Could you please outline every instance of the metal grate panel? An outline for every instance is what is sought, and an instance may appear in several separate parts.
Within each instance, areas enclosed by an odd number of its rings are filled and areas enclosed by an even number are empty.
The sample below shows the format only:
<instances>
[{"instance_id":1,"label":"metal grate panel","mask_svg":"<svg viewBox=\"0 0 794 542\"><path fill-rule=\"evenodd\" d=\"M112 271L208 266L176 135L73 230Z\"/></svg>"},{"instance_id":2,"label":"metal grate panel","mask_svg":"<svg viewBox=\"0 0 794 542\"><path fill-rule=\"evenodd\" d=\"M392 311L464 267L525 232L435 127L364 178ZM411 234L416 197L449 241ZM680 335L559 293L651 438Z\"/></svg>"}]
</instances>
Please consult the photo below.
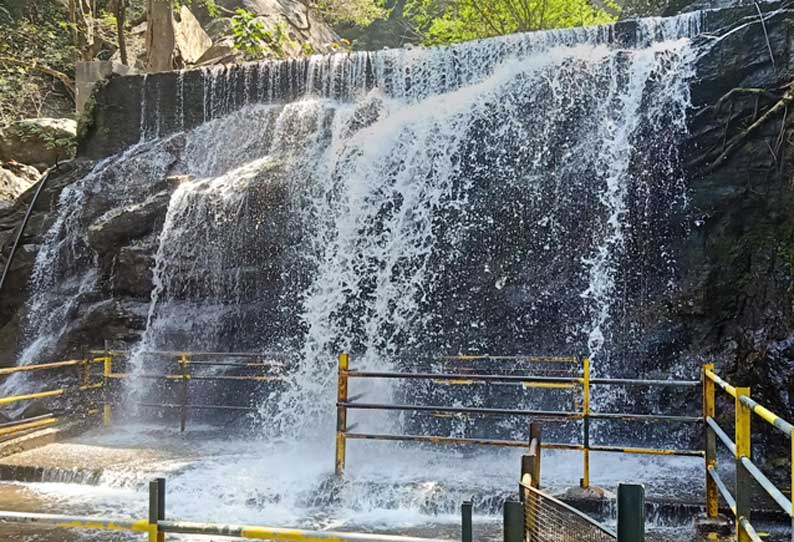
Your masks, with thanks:
<instances>
[{"instance_id":1,"label":"metal grate panel","mask_svg":"<svg viewBox=\"0 0 794 542\"><path fill-rule=\"evenodd\" d=\"M525 542L613 542L617 540L616 534L581 512L557 499L529 486L522 483L520 487L524 510L525 532Z\"/></svg>"}]
</instances>

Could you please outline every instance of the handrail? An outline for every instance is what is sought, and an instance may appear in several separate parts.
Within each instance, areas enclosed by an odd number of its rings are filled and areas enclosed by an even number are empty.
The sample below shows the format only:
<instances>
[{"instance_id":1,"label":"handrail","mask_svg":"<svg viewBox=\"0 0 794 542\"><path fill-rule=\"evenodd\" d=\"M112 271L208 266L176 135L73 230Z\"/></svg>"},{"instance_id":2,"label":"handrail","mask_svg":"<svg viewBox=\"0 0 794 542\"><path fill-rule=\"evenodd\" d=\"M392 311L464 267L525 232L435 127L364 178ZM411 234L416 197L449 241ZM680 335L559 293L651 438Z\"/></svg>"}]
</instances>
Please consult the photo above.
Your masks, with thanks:
<instances>
[{"instance_id":1,"label":"handrail","mask_svg":"<svg viewBox=\"0 0 794 542\"><path fill-rule=\"evenodd\" d=\"M435 373L431 372L425 373L409 373L374 371L347 371L347 378L375 378L398 379L419 379L442 380L464 380L490 382L512 382L521 383L528 382L571 383L582 383L584 379L576 377L532 376L498 375L476 374L461 374Z\"/></svg>"},{"instance_id":2,"label":"handrail","mask_svg":"<svg viewBox=\"0 0 794 542\"><path fill-rule=\"evenodd\" d=\"M39 364L0 368L0 376L5 376L21 372L28 372L33 371L53 369L83 365L87 364L89 360L68 360L56 362Z\"/></svg>"},{"instance_id":3,"label":"handrail","mask_svg":"<svg viewBox=\"0 0 794 542\"><path fill-rule=\"evenodd\" d=\"M84 391L101 388L103 387L103 382L98 383L83 385L71 388L64 388L20 395L4 397L0 398L0 405L8 404L16 402L42 398L55 397L79 391Z\"/></svg>"},{"instance_id":4,"label":"handrail","mask_svg":"<svg viewBox=\"0 0 794 542\"><path fill-rule=\"evenodd\" d=\"M732 455L736 457L736 446L735 444L722 429L714 419L709 416L706 417L706 422L719 438L722 443L730 450Z\"/></svg>"},{"instance_id":5,"label":"handrail","mask_svg":"<svg viewBox=\"0 0 794 542\"><path fill-rule=\"evenodd\" d=\"M715 373L710 369L704 369L704 375L716 384L732 397L736 398L736 388L728 383L722 379Z\"/></svg>"},{"instance_id":6,"label":"handrail","mask_svg":"<svg viewBox=\"0 0 794 542\"><path fill-rule=\"evenodd\" d=\"M494 356L490 355L448 356L434 359L451 359L465 361L507 359L530 359L542 361L575 361L581 364L576 373L562 376L517 374L511 367L509 375L498 369L492 374L485 374L481 368L475 367L473 373L454 367L451 372L434 372L426 368L411 372L351 370L349 366L349 354L340 352L338 368L336 455L336 474L342 476L345 466L347 439L400 441L518 447L526 447L528 442L487 438L462 438L439 435L404 435L369 433L353 433L347 423L348 410L375 410L409 412L425 412L433 415L482 416L521 416L560 422L581 421L581 444L544 443L542 447L581 451L583 455L583 476L580 483L583 488L589 487L589 451L641 454L690 456L701 457L705 455L704 450L683 450L590 445L590 421L595 420L614 420L636 422L703 423L701 416L679 416L664 414L644 414L613 412L591 412L590 407L590 391L592 385L616 386L664 386L690 388L700 386L700 381L682 381L632 378L614 379L605 378L591 379L589 359L585 357L571 358L521 356ZM502 408L483 406L451 406L440 404L394 404L374 402L359 402L357 398L348 398L350 379L425 380L437 385L506 384L519 384L528 387L581 390L580 403L569 411Z\"/></svg>"},{"instance_id":7,"label":"handrail","mask_svg":"<svg viewBox=\"0 0 794 542\"><path fill-rule=\"evenodd\" d=\"M742 396L738 399L754 413L782 432L790 438L791 438L794 433L794 426L793 426L775 414L752 399L748 396Z\"/></svg>"},{"instance_id":8,"label":"handrail","mask_svg":"<svg viewBox=\"0 0 794 542\"><path fill-rule=\"evenodd\" d=\"M483 354L481 355L459 355L437 356L433 359L441 360L462 361L493 360L511 360L537 362L559 362L578 363L580 358L574 357L537 356L525 356L521 355L505 356Z\"/></svg>"},{"instance_id":9,"label":"handrail","mask_svg":"<svg viewBox=\"0 0 794 542\"><path fill-rule=\"evenodd\" d=\"M379 534L374 534L328 531L317 531L260 526L163 520L151 521L147 519L135 520L89 516L79 516L37 513L0 511L0 523L40 524L63 528L143 532L151 534L162 533L174 533L221 536L239 538L296 542L450 542L446 540Z\"/></svg>"},{"instance_id":10,"label":"handrail","mask_svg":"<svg viewBox=\"0 0 794 542\"><path fill-rule=\"evenodd\" d=\"M753 527L750 519L751 511L752 490L749 484L754 480L791 519L794 529L794 503L778 489L751 459L751 414L756 415L786 435L791 441L791 475L792 493L794 493L794 427L765 407L761 405L750 397L750 388L736 388L721 378L714 372L712 364L703 366L704 427L706 432L706 463L707 483L706 500L708 517L713 518L717 517L717 494L721 495L728 504L737 520L737 542L761 540ZM736 437L733 441L715 420L715 409L714 384L735 399L735 423ZM735 458L736 466L736 496L732 495L717 473L716 436L731 452Z\"/></svg>"}]
</instances>

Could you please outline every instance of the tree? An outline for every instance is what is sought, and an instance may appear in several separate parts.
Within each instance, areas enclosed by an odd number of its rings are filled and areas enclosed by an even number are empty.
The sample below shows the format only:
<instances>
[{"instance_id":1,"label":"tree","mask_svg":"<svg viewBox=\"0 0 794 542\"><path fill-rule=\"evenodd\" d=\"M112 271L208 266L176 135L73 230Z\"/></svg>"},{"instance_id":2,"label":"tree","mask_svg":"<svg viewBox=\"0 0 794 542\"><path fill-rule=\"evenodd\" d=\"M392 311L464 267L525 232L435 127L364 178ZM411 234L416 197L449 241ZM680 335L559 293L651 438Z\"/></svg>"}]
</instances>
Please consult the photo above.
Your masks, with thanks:
<instances>
[{"instance_id":1,"label":"tree","mask_svg":"<svg viewBox=\"0 0 794 542\"><path fill-rule=\"evenodd\" d=\"M425 44L445 44L519 32L607 23L616 20L620 10L619 6L611 0L594 4L589 0L410 0L406 9L407 18L413 23Z\"/></svg>"},{"instance_id":2,"label":"tree","mask_svg":"<svg viewBox=\"0 0 794 542\"><path fill-rule=\"evenodd\" d=\"M146 63L147 71L167 71L173 69L173 63L175 43L175 33L172 10L173 10L172 0L147 0L146 9L147 28L146 33L146 50L147 54Z\"/></svg>"},{"instance_id":3,"label":"tree","mask_svg":"<svg viewBox=\"0 0 794 542\"><path fill-rule=\"evenodd\" d=\"M115 16L119 50L121 63L125 65L129 63L128 59L125 34L126 12L128 5L127 0L111 0L111 8Z\"/></svg>"}]
</instances>

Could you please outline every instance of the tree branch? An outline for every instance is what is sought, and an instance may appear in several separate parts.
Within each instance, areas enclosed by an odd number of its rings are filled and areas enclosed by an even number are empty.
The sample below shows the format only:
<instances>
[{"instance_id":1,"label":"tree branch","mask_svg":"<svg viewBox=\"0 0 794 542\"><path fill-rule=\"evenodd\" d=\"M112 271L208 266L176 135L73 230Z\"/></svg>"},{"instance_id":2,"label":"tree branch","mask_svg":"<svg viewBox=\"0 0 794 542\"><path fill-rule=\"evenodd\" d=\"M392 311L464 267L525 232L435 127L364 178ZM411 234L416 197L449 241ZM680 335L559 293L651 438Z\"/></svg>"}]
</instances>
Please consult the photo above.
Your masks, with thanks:
<instances>
[{"instance_id":1,"label":"tree branch","mask_svg":"<svg viewBox=\"0 0 794 542\"><path fill-rule=\"evenodd\" d=\"M0 56L0 64L9 64L26 68L45 74L58 80L63 84L73 99L75 98L75 85L73 79L64 73L56 70L44 65L39 65L36 60L28 61L5 56Z\"/></svg>"},{"instance_id":2,"label":"tree branch","mask_svg":"<svg viewBox=\"0 0 794 542\"><path fill-rule=\"evenodd\" d=\"M746 138L777 114L782 111L786 111L788 106L794 99L794 89L789 89L779 100L776 104L769 109L747 128L743 130L730 140L721 152L718 150L714 150L703 155L690 162L689 167L697 166L712 159L710 164L706 167L706 172L710 172L714 170L735 150L743 143Z\"/></svg>"}]
</instances>

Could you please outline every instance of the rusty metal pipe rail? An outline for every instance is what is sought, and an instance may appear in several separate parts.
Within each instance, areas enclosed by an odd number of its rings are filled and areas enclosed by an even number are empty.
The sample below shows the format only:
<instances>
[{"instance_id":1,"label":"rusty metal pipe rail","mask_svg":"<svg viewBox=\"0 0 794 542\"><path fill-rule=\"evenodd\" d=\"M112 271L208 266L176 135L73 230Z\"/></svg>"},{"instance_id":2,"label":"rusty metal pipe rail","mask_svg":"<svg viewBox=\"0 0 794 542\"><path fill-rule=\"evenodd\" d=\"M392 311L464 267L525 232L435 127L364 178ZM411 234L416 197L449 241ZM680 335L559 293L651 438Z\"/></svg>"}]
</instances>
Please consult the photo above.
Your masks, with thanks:
<instances>
[{"instance_id":1,"label":"rusty metal pipe rail","mask_svg":"<svg viewBox=\"0 0 794 542\"><path fill-rule=\"evenodd\" d=\"M278 354L268 353L246 352L230 352L208 351L197 351L173 350L146 350L135 353L140 354L148 354L159 355L180 356L184 355L192 357L211 356L243 357L263 359L264 358L278 358ZM93 355L98 355L123 356L127 356L132 352L121 350L92 350L88 352Z\"/></svg>"},{"instance_id":2,"label":"rusty metal pipe rail","mask_svg":"<svg viewBox=\"0 0 794 542\"><path fill-rule=\"evenodd\" d=\"M560 362L577 363L581 360L576 357L537 356L532 356L528 355L524 356L520 355L508 356L496 356L485 354L481 355L463 355L437 356L433 359L440 360L471 361L484 360L511 360L537 362Z\"/></svg>"},{"instance_id":3,"label":"rusty metal pipe rail","mask_svg":"<svg viewBox=\"0 0 794 542\"><path fill-rule=\"evenodd\" d=\"M439 443L457 445L474 445L528 448L528 441L514 441L498 439L445 437L424 435L400 435L368 433L358 433L346 432L345 436L347 439L362 440L371 440L394 441ZM576 450L582 451L583 447L577 444L553 443L542 442L541 447L545 449Z\"/></svg>"},{"instance_id":4,"label":"rusty metal pipe rail","mask_svg":"<svg viewBox=\"0 0 794 542\"><path fill-rule=\"evenodd\" d=\"M131 378L135 378L155 380L190 380L213 381L271 381L282 380L282 378L277 376L263 375L240 375L200 376L188 374L145 374L123 373L112 373L106 378L117 380L121 380Z\"/></svg>"},{"instance_id":5,"label":"rusty metal pipe rail","mask_svg":"<svg viewBox=\"0 0 794 542\"><path fill-rule=\"evenodd\" d=\"M258 411L257 407L249 407L229 405L211 405L191 404L161 403L139 402L133 404L140 407L150 408L180 409L185 408L189 410L215 410L238 411ZM124 404L122 403L116 403L117 406Z\"/></svg>"},{"instance_id":6,"label":"rusty metal pipe rail","mask_svg":"<svg viewBox=\"0 0 794 542\"><path fill-rule=\"evenodd\" d=\"M618 378L590 378L591 385L605 385L654 386L677 387L698 388L703 384L699 381L682 381L660 380L634 379Z\"/></svg>"},{"instance_id":7,"label":"rusty metal pipe rail","mask_svg":"<svg viewBox=\"0 0 794 542\"><path fill-rule=\"evenodd\" d=\"M487 382L550 383L583 383L583 379L579 377L551 376L526 376L504 375L484 375L486 374L456 373L452 374L448 373L405 373L370 371L346 371L347 378L370 378L401 379L412 380L410 379L477 381Z\"/></svg>"},{"instance_id":8,"label":"rusty metal pipe rail","mask_svg":"<svg viewBox=\"0 0 794 542\"><path fill-rule=\"evenodd\" d=\"M351 409L380 410L410 411L425 412L442 412L495 415L536 416L546 418L575 419L582 419L583 413L574 412L530 410L491 408L459 407L448 407L437 405L418 405L370 403L340 402L336 406Z\"/></svg>"},{"instance_id":9,"label":"rusty metal pipe rail","mask_svg":"<svg viewBox=\"0 0 794 542\"><path fill-rule=\"evenodd\" d=\"M588 416L592 419L605 419L614 420L637 421L662 421L686 423L703 423L702 417L686 416L663 415L643 414L619 413L603 413L591 412Z\"/></svg>"}]
</instances>

